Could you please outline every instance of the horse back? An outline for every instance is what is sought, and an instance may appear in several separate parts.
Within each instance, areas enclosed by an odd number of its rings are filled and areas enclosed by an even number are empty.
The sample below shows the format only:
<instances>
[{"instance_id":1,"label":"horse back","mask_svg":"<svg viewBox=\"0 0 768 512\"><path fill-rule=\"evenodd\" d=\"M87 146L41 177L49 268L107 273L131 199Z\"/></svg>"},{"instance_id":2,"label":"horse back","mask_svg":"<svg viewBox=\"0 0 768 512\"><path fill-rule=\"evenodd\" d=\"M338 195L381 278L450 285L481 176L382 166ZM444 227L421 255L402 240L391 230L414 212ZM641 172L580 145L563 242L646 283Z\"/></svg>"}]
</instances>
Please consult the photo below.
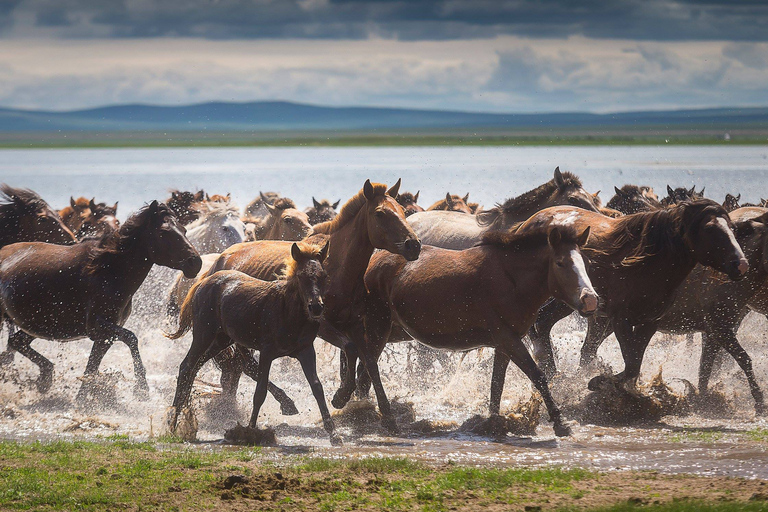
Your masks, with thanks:
<instances>
[{"instance_id":1,"label":"horse back","mask_svg":"<svg viewBox=\"0 0 768 512\"><path fill-rule=\"evenodd\" d=\"M223 270L237 270L255 278L273 282L285 267L285 262L290 256L290 250L293 242L275 241L256 241L233 245L221 254L212 266L207 275Z\"/></svg>"}]
</instances>

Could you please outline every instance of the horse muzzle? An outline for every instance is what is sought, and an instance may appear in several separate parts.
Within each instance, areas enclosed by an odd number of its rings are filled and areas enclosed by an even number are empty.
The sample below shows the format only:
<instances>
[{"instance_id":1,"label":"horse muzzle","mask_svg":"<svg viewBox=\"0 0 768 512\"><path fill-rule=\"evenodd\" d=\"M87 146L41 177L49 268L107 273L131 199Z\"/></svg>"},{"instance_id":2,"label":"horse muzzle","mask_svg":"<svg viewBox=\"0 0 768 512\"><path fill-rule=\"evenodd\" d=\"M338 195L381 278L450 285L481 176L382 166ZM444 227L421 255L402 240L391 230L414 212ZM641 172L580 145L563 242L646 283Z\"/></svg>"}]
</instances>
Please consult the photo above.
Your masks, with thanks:
<instances>
[{"instance_id":1,"label":"horse muzzle","mask_svg":"<svg viewBox=\"0 0 768 512\"><path fill-rule=\"evenodd\" d=\"M727 274L731 280L736 281L740 280L745 276L748 271L750 267L748 261L744 258L740 258L735 260L728 264L727 270Z\"/></svg>"},{"instance_id":2,"label":"horse muzzle","mask_svg":"<svg viewBox=\"0 0 768 512\"><path fill-rule=\"evenodd\" d=\"M417 260L420 254L421 248L421 242L416 238L412 238L405 241L403 245L403 250L402 255L405 259L409 261L413 261Z\"/></svg>"},{"instance_id":3,"label":"horse muzzle","mask_svg":"<svg viewBox=\"0 0 768 512\"><path fill-rule=\"evenodd\" d=\"M585 290L580 295L578 312L583 316L591 316L597 311L599 302L598 297L595 293Z\"/></svg>"},{"instance_id":4,"label":"horse muzzle","mask_svg":"<svg viewBox=\"0 0 768 512\"><path fill-rule=\"evenodd\" d=\"M199 255L191 256L185 260L182 271L185 277L189 279L196 277L202 267L202 260Z\"/></svg>"},{"instance_id":5,"label":"horse muzzle","mask_svg":"<svg viewBox=\"0 0 768 512\"><path fill-rule=\"evenodd\" d=\"M321 318L323 314L324 310L324 304L320 301L313 301L308 304L308 312L311 319L317 320Z\"/></svg>"}]
</instances>

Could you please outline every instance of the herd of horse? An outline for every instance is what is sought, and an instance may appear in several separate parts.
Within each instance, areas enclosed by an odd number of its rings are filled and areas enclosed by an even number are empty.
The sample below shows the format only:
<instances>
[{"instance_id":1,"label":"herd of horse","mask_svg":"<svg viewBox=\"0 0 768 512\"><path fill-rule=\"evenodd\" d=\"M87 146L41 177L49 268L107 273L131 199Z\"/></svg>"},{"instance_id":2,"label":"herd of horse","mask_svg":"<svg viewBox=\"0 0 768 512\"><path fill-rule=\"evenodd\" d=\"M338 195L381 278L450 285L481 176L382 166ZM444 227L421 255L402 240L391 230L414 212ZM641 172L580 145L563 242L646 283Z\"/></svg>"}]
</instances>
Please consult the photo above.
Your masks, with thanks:
<instances>
[{"instance_id":1,"label":"herd of horse","mask_svg":"<svg viewBox=\"0 0 768 512\"><path fill-rule=\"evenodd\" d=\"M228 196L174 190L165 202L153 201L120 224L113 206L80 197L58 212L32 191L2 185L0 203L0 318L8 328L8 343L0 364L11 364L16 351L39 366L38 391L47 393L53 382L53 364L30 346L36 337L61 342L87 337L94 341L84 375L95 375L112 342L120 340L129 347L134 366L137 396L146 397L149 389L136 335L124 327L135 296L155 264L179 271L168 287L167 314L179 321L174 340L192 330L192 345L180 366L170 428L175 429L179 413L188 405L195 375L212 358L221 370L222 398L234 401L242 373L257 381L250 427L255 427L267 391L279 401L282 414L298 414L295 404L269 377L272 361L285 355L299 359L333 444L340 444L317 373L314 340L318 337L341 349L339 386L330 403L342 409L356 392L365 397L373 386L384 428L393 433L399 430L380 376L378 361L386 345L411 339L434 349L463 352L486 346L494 351L489 411L498 415L507 367L514 361L541 395L558 437L571 433L550 393L548 381L557 371L550 331L557 322L575 311L589 320L580 363L586 367L595 360L598 347L611 332L616 334L625 366L619 375L597 375L587 386L594 391L609 382L634 391L647 345L654 333L703 333L698 392L705 395L716 357L722 350L733 356L747 377L758 415L766 410L750 357L737 340L736 332L749 310L768 315L768 208L764 205L739 205L740 196L729 195L723 204L704 197L704 189L669 188L661 201L649 186L624 185L604 206L598 194L585 191L577 176L556 169L551 181L487 209L453 193L424 210L418 203L419 193L400 192L400 181L391 187L369 181L339 209L340 202L316 201L305 211L277 193L260 193L241 213ZM85 378L76 399L86 399L92 381Z\"/></svg>"}]
</instances>

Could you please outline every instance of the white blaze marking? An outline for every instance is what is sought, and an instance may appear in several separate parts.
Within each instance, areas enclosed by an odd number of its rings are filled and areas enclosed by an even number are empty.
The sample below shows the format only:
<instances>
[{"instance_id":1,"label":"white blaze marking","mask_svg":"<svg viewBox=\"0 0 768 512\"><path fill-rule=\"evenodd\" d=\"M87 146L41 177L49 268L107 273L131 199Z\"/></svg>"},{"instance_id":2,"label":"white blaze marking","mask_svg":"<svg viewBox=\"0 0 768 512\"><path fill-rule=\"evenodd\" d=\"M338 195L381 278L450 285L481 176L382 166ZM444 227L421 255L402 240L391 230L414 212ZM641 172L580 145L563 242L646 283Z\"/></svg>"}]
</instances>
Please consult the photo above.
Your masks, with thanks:
<instances>
[{"instance_id":1,"label":"white blaze marking","mask_svg":"<svg viewBox=\"0 0 768 512\"><path fill-rule=\"evenodd\" d=\"M570 253L573 264L573 269L578 277L579 289L578 294L580 299L581 292L585 289L592 294L596 294L588 277L583 258L579 251L573 249Z\"/></svg>"},{"instance_id":2,"label":"white blaze marking","mask_svg":"<svg viewBox=\"0 0 768 512\"><path fill-rule=\"evenodd\" d=\"M738 243L735 238L733 231L728 227L727 222L721 217L716 219L716 221L726 233L727 233L731 243L738 249L738 254L741 259L745 259L744 255Z\"/></svg>"}]
</instances>

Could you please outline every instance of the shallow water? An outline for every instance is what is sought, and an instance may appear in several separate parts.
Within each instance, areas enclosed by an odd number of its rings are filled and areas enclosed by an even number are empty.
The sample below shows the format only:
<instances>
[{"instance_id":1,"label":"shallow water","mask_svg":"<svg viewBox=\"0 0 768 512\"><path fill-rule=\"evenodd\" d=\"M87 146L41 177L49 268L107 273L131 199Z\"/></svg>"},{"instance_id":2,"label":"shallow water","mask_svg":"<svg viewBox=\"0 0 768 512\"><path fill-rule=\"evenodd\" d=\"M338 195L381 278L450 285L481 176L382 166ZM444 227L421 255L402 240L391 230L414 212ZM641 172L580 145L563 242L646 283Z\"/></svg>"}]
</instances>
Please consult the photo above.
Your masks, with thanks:
<instances>
[{"instance_id":1,"label":"shallow water","mask_svg":"<svg viewBox=\"0 0 768 512\"><path fill-rule=\"evenodd\" d=\"M35 189L53 204L63 206L71 195L97 196L98 200L119 201L122 215L154 197L164 197L168 188L204 187L211 192L231 192L241 206L261 190L278 190L305 206L314 197L345 198L357 191L365 178L389 182L402 175L404 189L421 189L425 204L449 191L470 193L470 198L489 204L524 191L550 178L555 164L581 175L588 190L609 190L626 182L647 183L662 191L666 184L707 186L707 195L720 198L727 191L741 191L743 201L767 195L768 147L584 147L544 148L330 148L1 151L0 181ZM616 468L732 475L768 479L768 447L766 419L756 419L744 376L730 360L711 383L730 400L733 411L727 418L704 416L665 417L662 424L644 427L613 428L574 424L574 436L555 440L550 423L542 421L535 437L495 439L456 433L396 437L342 430L347 445L333 449L319 425L319 413L296 361L282 360L273 365L273 380L295 398L301 414L283 418L275 401L269 397L262 410L261 424L276 426L281 447L265 450L277 459L287 453L312 453L331 456L407 456L432 461L487 465L537 465L551 463L608 470ZM87 411L73 404L91 344L86 340L62 344L39 340L33 346L55 363L55 386L46 397L33 390L37 367L17 354L13 366L0 369L0 437L17 439L92 438L119 433L142 439L163 433L163 417L173 395L177 370L190 341L189 335L177 342L165 339L164 294L146 293L126 326L137 333L151 389L149 401L136 401L131 392L134 381L128 348L117 343L106 356L101 371L112 372L117 402ZM491 354L489 350L452 357L423 369L415 369L413 345L405 343L387 348L381 362L384 385L390 398L412 403L417 418L461 423L472 415L486 413L490 382ZM663 366L665 380L678 391L684 388L682 378L695 383L700 339L657 335L649 348L640 378L647 381ZM578 350L586 327L573 317L558 324L554 332L560 375L552 382L555 399L562 405L577 403L585 394L587 380L595 374L577 372ZM219 373L210 363L200 373L196 389L201 429L198 437L219 447L225 429L249 416L254 383L244 376L238 396L239 414L213 418L207 412ZM758 379L765 387L768 368L765 345L766 318L750 314L738 335L754 362ZM338 385L338 351L318 339L316 343L321 379L329 399ZM510 408L531 397L531 386L519 370L510 367L501 408ZM622 367L615 338L611 337L598 351L602 362L617 371ZM0 349L5 347L6 333L0 334Z\"/></svg>"}]
</instances>

